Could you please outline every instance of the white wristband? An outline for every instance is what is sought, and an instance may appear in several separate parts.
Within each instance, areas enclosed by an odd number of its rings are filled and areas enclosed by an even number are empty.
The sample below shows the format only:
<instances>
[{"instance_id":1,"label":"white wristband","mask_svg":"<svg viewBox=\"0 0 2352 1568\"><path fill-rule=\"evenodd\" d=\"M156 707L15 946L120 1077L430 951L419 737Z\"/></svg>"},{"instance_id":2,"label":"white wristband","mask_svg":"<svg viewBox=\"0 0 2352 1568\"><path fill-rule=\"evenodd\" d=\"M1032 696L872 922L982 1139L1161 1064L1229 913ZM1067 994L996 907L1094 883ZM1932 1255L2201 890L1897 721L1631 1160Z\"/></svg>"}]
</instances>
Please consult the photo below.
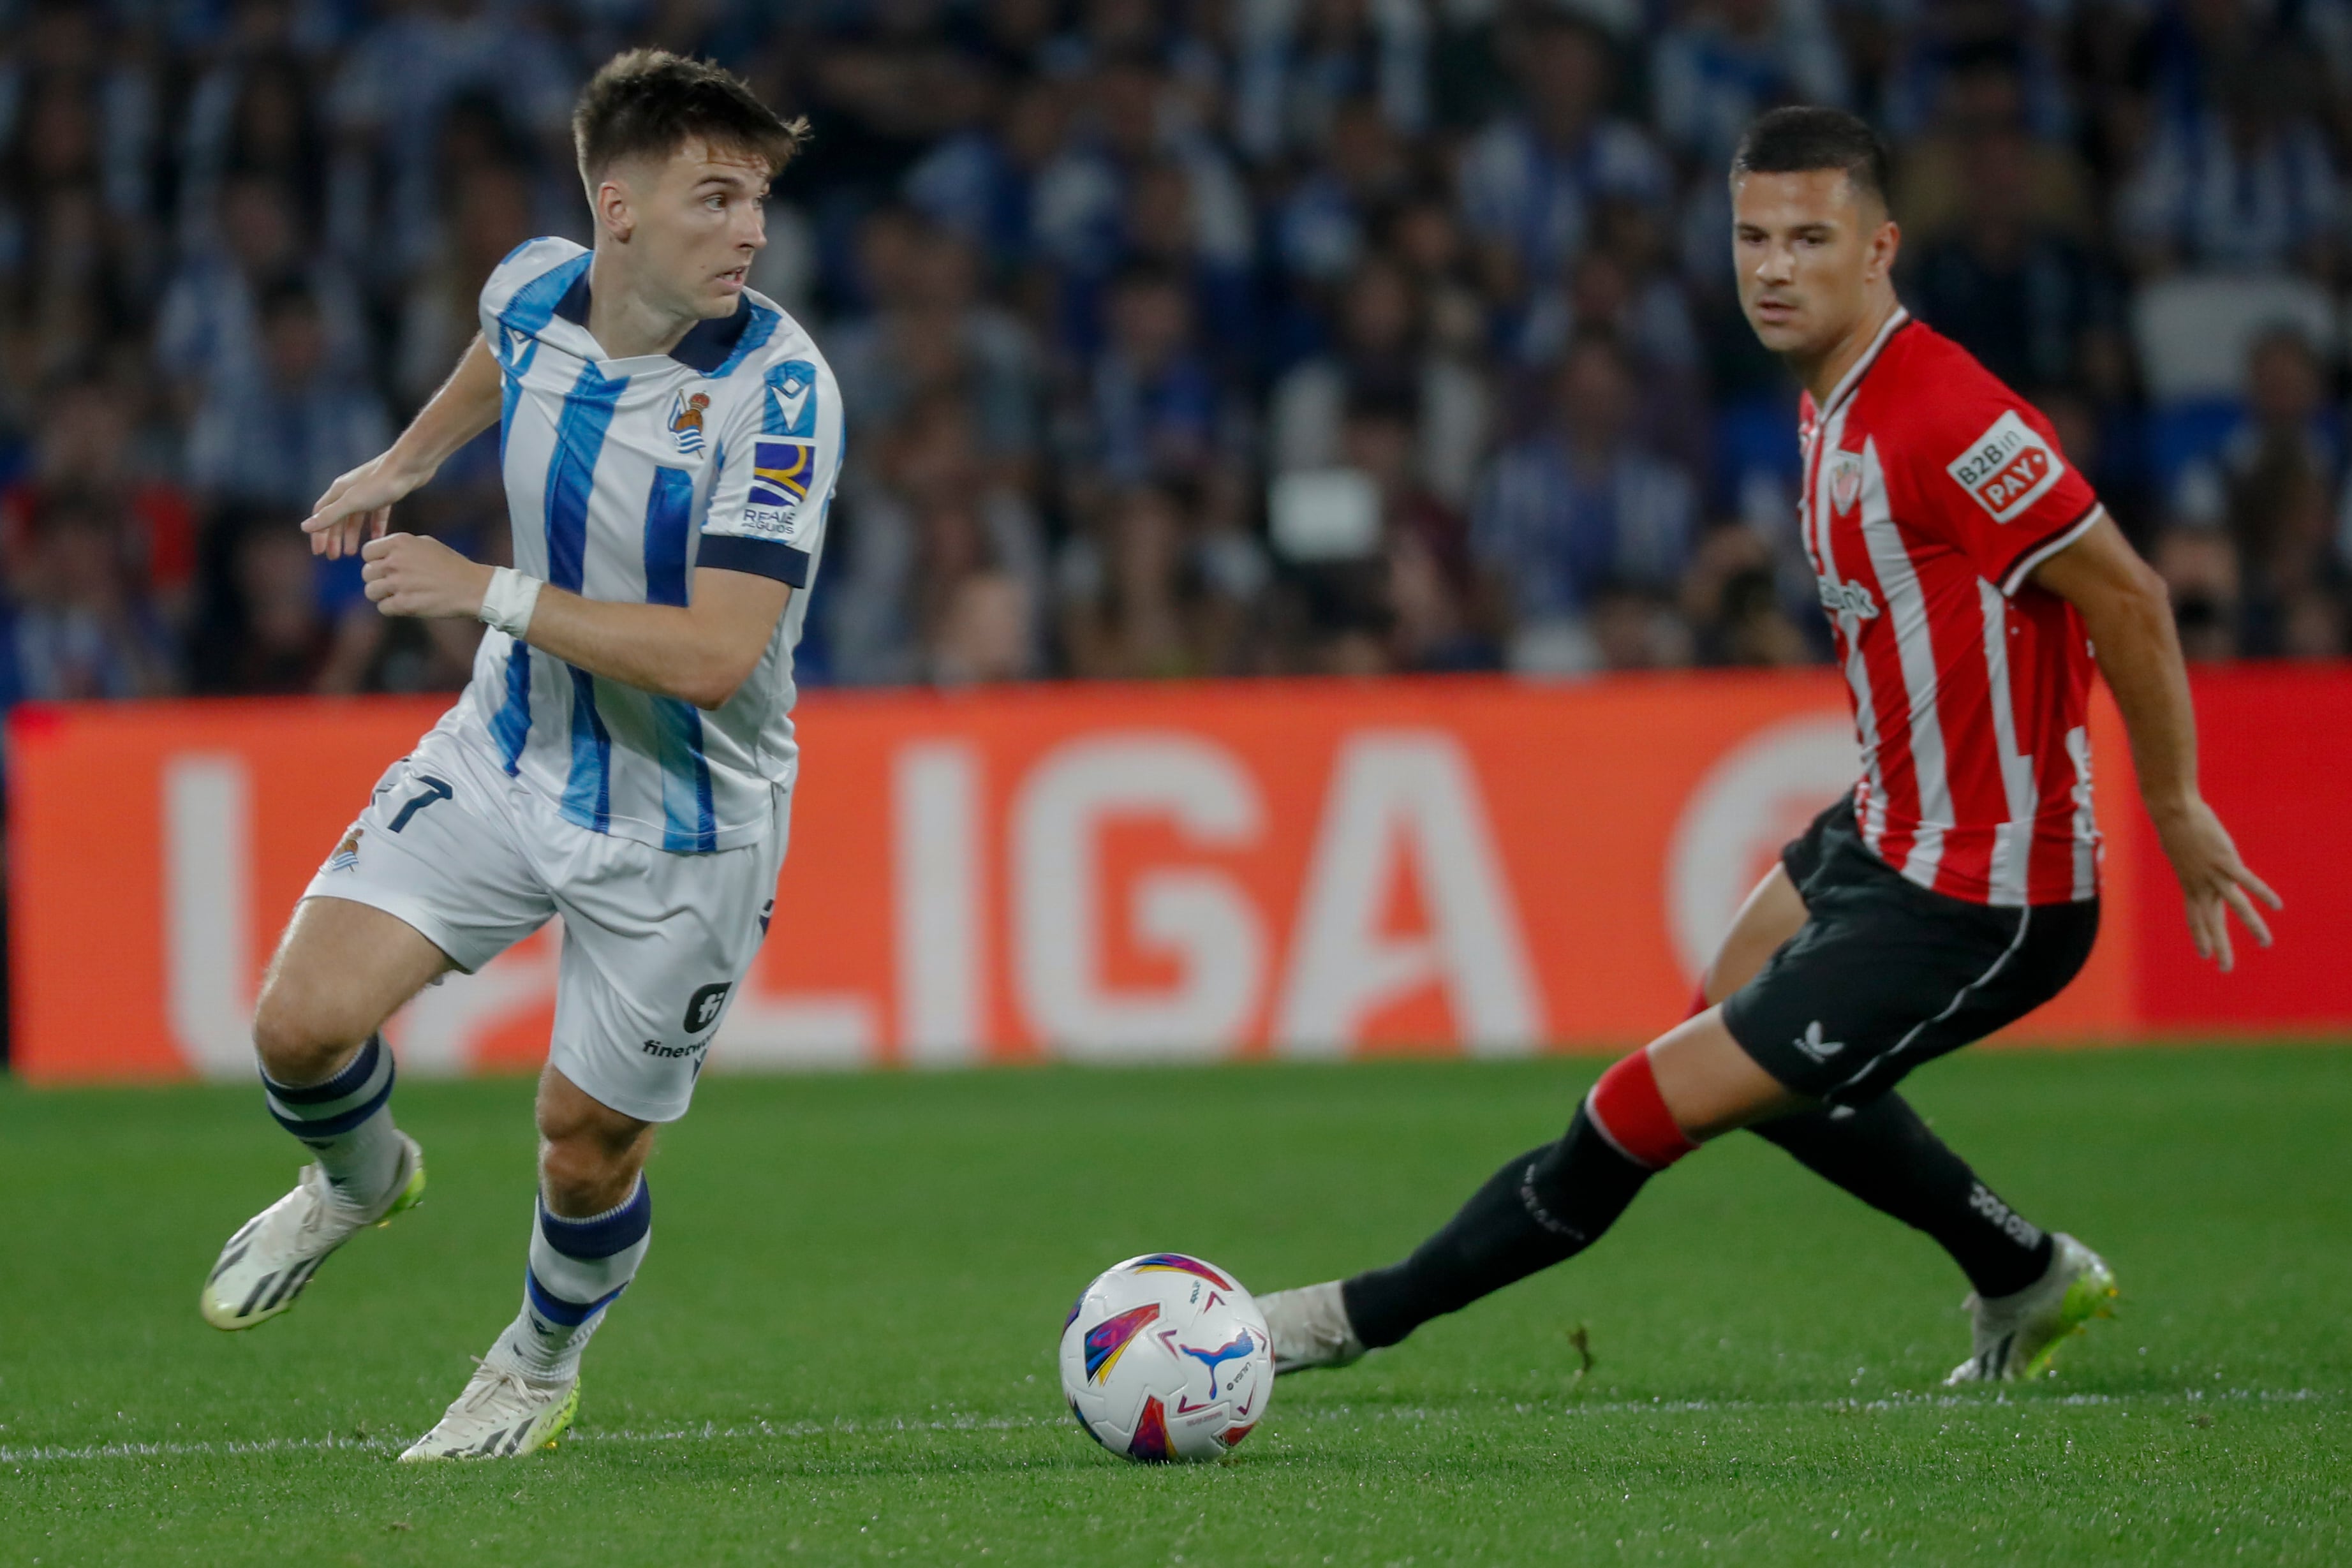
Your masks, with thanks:
<instances>
[{"instance_id":1,"label":"white wristband","mask_svg":"<svg viewBox=\"0 0 2352 1568\"><path fill-rule=\"evenodd\" d=\"M520 640L525 637L543 582L507 567L497 568L484 596L478 617L482 622Z\"/></svg>"}]
</instances>

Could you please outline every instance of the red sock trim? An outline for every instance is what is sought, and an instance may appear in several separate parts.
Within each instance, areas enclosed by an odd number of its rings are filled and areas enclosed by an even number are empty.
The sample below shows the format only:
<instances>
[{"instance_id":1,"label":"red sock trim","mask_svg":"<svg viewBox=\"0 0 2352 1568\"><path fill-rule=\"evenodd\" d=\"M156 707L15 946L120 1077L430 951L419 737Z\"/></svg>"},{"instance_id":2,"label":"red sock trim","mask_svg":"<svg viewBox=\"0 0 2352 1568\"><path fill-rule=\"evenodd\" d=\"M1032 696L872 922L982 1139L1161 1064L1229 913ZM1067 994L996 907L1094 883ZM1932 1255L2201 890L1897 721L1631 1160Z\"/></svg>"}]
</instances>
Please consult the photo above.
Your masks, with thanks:
<instances>
[{"instance_id":1,"label":"red sock trim","mask_svg":"<svg viewBox=\"0 0 2352 1568\"><path fill-rule=\"evenodd\" d=\"M1619 1060L1604 1072L1588 1098L1588 1115L1608 1142L1630 1160L1652 1171L1662 1170L1699 1147L1683 1133L1663 1099L1645 1049Z\"/></svg>"},{"instance_id":2,"label":"red sock trim","mask_svg":"<svg viewBox=\"0 0 2352 1568\"><path fill-rule=\"evenodd\" d=\"M1695 990L1685 1015L1685 1020L1696 1017L1706 1012L1712 1005L1706 996L1703 981Z\"/></svg>"}]
</instances>

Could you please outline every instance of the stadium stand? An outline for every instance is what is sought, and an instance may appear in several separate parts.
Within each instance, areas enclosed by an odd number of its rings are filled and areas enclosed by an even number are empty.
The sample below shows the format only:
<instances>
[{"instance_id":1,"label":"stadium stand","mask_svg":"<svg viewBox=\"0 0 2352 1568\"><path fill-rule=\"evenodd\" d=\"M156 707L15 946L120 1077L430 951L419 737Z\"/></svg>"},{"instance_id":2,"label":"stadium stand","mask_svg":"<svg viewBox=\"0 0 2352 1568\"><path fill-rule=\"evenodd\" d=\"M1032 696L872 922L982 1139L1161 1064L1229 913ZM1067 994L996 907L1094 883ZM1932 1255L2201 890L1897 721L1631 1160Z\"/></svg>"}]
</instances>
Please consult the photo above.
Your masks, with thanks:
<instances>
[{"instance_id":1,"label":"stadium stand","mask_svg":"<svg viewBox=\"0 0 2352 1568\"><path fill-rule=\"evenodd\" d=\"M583 228L563 119L573 85L614 47L648 41L722 59L818 128L814 152L780 182L756 285L812 322L839 366L856 434L803 670L835 683L1503 668L1538 672L1817 659L1822 651L1791 529L1792 398L1730 300L1721 164L1740 124L1775 101L1836 101L1872 115L1896 145L1910 300L2040 403L2178 592L2200 658L2343 653L2352 542L2342 338L2352 43L2342 8L2298 0L202 0L17 1L0 25L0 698L437 689L463 683L470 630L377 620L349 566L312 565L288 531L309 499L416 405L465 342L480 279L520 239ZM487 438L409 509L407 523L496 556L506 527ZM1318 499L1320 514L1276 518L1271 494Z\"/></svg>"}]
</instances>

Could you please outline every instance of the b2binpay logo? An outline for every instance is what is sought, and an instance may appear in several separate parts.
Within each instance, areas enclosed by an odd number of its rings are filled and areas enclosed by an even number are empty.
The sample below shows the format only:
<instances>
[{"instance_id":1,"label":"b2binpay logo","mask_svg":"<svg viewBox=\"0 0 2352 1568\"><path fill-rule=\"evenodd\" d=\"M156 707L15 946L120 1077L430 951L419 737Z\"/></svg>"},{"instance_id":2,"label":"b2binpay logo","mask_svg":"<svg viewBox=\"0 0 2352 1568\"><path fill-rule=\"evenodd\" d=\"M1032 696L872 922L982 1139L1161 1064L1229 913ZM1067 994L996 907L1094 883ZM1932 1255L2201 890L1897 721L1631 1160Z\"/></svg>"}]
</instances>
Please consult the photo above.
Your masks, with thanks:
<instances>
[{"instance_id":1,"label":"b2binpay logo","mask_svg":"<svg viewBox=\"0 0 2352 1568\"><path fill-rule=\"evenodd\" d=\"M687 1006L683 1022L684 1031L689 1034L698 1034L715 1024L731 990L731 983L719 983L699 987L692 995Z\"/></svg>"},{"instance_id":2,"label":"b2binpay logo","mask_svg":"<svg viewBox=\"0 0 2352 1568\"><path fill-rule=\"evenodd\" d=\"M1968 449L1948 466L1948 472L2000 525L2014 520L2047 493L2065 472L2065 463L2042 436L2026 424L2013 409L2003 413Z\"/></svg>"}]
</instances>

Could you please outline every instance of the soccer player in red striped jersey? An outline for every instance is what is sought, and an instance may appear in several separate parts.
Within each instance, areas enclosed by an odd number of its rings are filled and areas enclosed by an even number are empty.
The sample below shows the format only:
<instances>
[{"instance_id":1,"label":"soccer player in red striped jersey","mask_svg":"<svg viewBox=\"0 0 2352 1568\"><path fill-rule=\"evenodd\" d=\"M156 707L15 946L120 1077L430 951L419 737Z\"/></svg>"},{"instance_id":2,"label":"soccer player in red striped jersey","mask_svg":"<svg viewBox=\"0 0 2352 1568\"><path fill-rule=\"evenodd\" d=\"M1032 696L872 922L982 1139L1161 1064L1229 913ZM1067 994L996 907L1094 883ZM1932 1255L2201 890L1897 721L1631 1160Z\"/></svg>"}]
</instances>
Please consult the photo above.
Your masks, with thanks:
<instances>
[{"instance_id":1,"label":"soccer player in red striped jersey","mask_svg":"<svg viewBox=\"0 0 2352 1568\"><path fill-rule=\"evenodd\" d=\"M1886 211L1886 153L1865 123L1838 110L1791 107L1750 127L1731 170L1735 262L1748 321L1803 385L1803 538L1851 696L1864 771L1851 795L1822 814L1747 901L1709 971L1696 1015L1604 1073L1560 1139L1511 1160L1409 1258L1347 1279L1262 1297L1280 1372L1341 1364L1584 1248L1607 1229L1653 1175L1724 1132L1750 1128L1842 1188L1937 1239L1971 1280L1974 1345L1950 1383L2029 1377L2116 1292L2113 1272L2089 1247L2013 1212L1893 1091L1908 1071L2020 1018L2062 991L2088 958L2097 930L2099 846L2085 727L2095 661L2126 723L2142 797L2179 882L2199 954L2231 967L2231 915L2266 946L2275 895L2250 871L2198 789L2194 715L2166 593L2066 458L2048 421L1955 345L1903 310L1891 282L1901 236Z\"/></svg>"}]
</instances>

